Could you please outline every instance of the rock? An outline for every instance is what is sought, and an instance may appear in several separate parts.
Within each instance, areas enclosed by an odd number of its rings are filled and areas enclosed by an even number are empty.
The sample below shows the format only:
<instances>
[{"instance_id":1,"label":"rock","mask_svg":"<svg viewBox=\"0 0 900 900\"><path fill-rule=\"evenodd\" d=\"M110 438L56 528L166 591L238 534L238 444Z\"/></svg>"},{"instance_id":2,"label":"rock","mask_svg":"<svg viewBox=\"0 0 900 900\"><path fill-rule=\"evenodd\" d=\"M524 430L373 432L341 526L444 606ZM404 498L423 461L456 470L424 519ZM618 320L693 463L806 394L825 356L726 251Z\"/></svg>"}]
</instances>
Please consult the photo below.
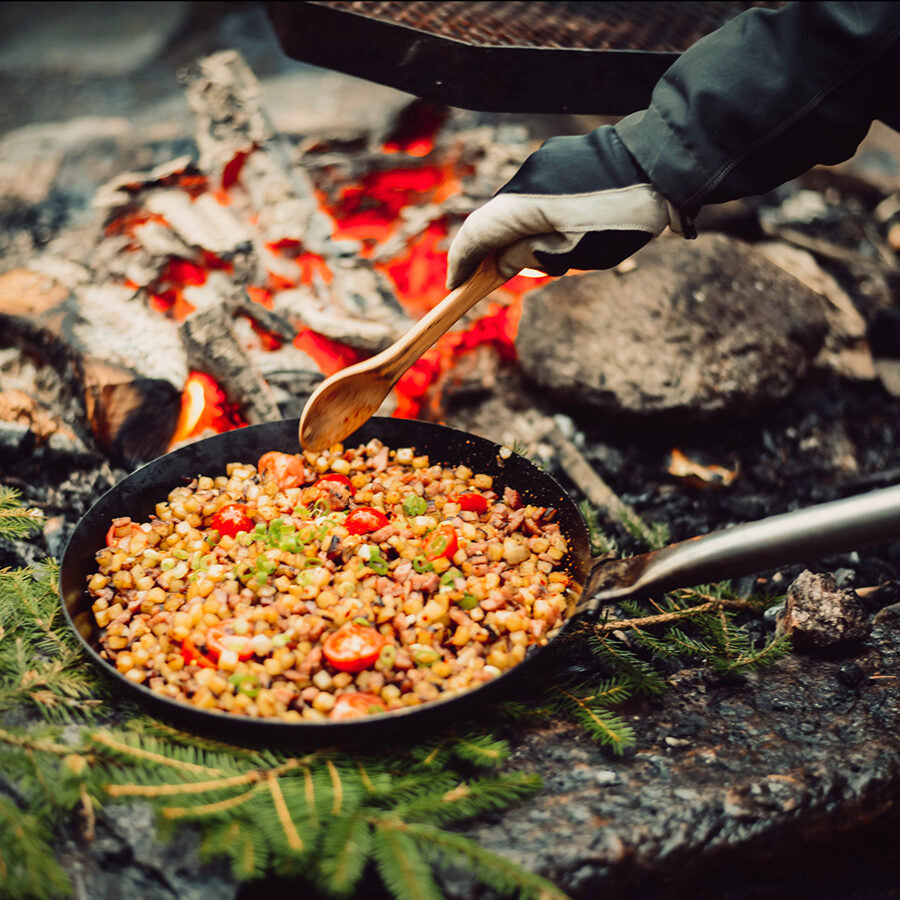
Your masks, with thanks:
<instances>
[{"instance_id":1,"label":"rock","mask_svg":"<svg viewBox=\"0 0 900 900\"><path fill-rule=\"evenodd\" d=\"M821 348L827 329L822 298L748 245L722 235L706 235L691 243L678 238L656 240L634 257L637 266L624 276L610 271L587 273L557 280L525 295L516 344L521 367L529 378L573 405L588 405L606 413L687 415L695 420L723 413L745 413L749 407L764 405L787 397Z\"/></svg>"},{"instance_id":2,"label":"rock","mask_svg":"<svg viewBox=\"0 0 900 900\"><path fill-rule=\"evenodd\" d=\"M900 190L900 135L894 130L880 121L875 121L852 158L835 166L816 168L855 179L885 195Z\"/></svg>"},{"instance_id":3,"label":"rock","mask_svg":"<svg viewBox=\"0 0 900 900\"><path fill-rule=\"evenodd\" d=\"M841 642L863 639L868 632L868 621L859 598L852 589L837 589L834 576L829 573L819 575L806 570L801 573L788 590L783 614L777 619L776 627L778 631L789 635L797 647L825 648Z\"/></svg>"},{"instance_id":4,"label":"rock","mask_svg":"<svg viewBox=\"0 0 900 900\"><path fill-rule=\"evenodd\" d=\"M877 375L867 339L867 328L865 320L855 307L851 299L834 277L821 268L812 254L784 242L768 241L756 246L769 260L825 299L824 308L828 329L824 345L816 360L817 365L829 368L844 377L860 380L873 380Z\"/></svg>"}]
</instances>

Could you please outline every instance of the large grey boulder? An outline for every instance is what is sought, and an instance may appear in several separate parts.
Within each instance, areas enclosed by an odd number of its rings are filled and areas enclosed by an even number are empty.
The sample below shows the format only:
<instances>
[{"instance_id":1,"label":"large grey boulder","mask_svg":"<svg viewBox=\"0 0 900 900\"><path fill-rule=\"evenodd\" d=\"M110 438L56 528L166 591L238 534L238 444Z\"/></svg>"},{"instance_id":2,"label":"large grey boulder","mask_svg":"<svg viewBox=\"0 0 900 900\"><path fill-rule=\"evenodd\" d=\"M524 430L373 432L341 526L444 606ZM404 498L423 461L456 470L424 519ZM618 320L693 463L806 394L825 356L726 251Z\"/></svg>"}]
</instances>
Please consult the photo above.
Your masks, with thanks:
<instances>
[{"instance_id":1,"label":"large grey boulder","mask_svg":"<svg viewBox=\"0 0 900 900\"><path fill-rule=\"evenodd\" d=\"M618 271L584 273L559 279L525 295L516 344L520 363L527 377L569 403L590 406L607 413L652 414L687 414L697 418L742 411L787 397L821 348L827 329L822 297L778 267L750 245L722 235L706 235L694 241L666 237L651 243Z\"/></svg>"}]
</instances>

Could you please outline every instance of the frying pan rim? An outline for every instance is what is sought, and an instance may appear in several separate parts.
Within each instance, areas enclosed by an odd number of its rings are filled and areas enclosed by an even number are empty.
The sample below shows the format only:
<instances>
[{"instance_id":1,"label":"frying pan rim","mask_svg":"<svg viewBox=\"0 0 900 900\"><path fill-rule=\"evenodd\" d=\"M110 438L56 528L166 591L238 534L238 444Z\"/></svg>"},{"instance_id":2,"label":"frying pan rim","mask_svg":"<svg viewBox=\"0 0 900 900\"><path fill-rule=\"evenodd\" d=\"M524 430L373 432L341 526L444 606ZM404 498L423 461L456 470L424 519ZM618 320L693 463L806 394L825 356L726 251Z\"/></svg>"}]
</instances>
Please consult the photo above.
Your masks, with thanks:
<instances>
[{"instance_id":1,"label":"frying pan rim","mask_svg":"<svg viewBox=\"0 0 900 900\"><path fill-rule=\"evenodd\" d=\"M97 510L127 492L128 488L151 473L171 474L157 479L175 487L178 479L176 468L181 459L216 444L247 443L250 435L281 430L296 432L300 420L296 418L257 424L211 436L173 450L141 466L104 492L78 521L62 553L58 591L65 620L94 665L135 697L140 706L160 706L172 719L196 721L198 730L220 732L230 726L251 729L260 738L266 734L291 742L304 740L317 741L324 733L338 741L345 735L360 736L365 729L380 729L390 722L400 727L415 717L433 713L439 715L450 706L474 705L505 687L532 667L533 661L559 640L577 618L572 602L563 622L544 644L530 646L526 658L488 681L455 694L383 714L345 720L287 722L276 718L237 716L226 711L201 709L185 701L163 696L145 685L129 680L101 655L84 635L70 612L68 596L79 595L82 603L72 600L79 616L91 611L86 587L67 584L74 562L70 553L97 515ZM355 435L374 429L397 431L420 429L439 440L442 446L477 445L496 456L498 468L503 468L510 460L499 452L505 446L487 438L445 425L414 419L402 419L374 416L342 442L346 448L361 442ZM555 492L565 506L567 530L577 529L578 535L566 534L569 550L567 568L578 587L582 585L590 564L587 529L573 500L557 481L527 458L518 455L515 463L534 473L547 491ZM229 459L227 451L219 454L222 469L229 462L242 460ZM579 554L572 546L572 537L579 539L584 551ZM516 483L511 486L527 496L529 487ZM458 458L442 464L467 465L467 460ZM380 438L387 445L396 447L388 439ZM255 737L247 737L244 742L257 742ZM148 500L146 487L141 493Z\"/></svg>"}]
</instances>

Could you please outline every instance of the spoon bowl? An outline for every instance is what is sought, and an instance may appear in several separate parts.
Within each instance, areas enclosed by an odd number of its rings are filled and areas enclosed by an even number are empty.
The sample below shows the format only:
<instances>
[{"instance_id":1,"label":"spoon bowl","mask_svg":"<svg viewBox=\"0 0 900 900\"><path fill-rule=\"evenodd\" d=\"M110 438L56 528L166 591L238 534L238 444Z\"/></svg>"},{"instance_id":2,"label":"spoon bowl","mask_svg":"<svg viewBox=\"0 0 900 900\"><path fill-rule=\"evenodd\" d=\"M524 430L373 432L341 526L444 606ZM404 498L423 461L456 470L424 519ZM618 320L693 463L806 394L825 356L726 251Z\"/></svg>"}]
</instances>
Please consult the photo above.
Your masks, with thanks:
<instances>
[{"instance_id":1,"label":"spoon bowl","mask_svg":"<svg viewBox=\"0 0 900 900\"><path fill-rule=\"evenodd\" d=\"M304 409L299 423L299 440L305 450L319 452L341 441L363 424L376 412L392 388L407 369L476 303L508 280L500 273L492 256L487 256L471 277L448 295L396 342L374 357L341 370L323 381L311 396Z\"/></svg>"}]
</instances>

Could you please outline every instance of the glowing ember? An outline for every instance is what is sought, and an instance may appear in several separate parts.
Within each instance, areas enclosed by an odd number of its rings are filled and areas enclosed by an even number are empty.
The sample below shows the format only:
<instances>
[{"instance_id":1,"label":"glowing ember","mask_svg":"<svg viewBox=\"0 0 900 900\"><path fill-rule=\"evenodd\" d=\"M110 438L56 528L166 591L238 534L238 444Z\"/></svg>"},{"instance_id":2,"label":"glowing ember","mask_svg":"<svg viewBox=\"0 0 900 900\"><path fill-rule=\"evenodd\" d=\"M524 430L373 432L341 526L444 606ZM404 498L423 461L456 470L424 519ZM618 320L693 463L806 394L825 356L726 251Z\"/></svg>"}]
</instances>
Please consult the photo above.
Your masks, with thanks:
<instances>
[{"instance_id":1,"label":"glowing ember","mask_svg":"<svg viewBox=\"0 0 900 900\"><path fill-rule=\"evenodd\" d=\"M668 472L675 477L688 483L701 488L712 487L728 487L738 476L738 470L730 470L717 465L705 466L692 460L675 447L671 452Z\"/></svg>"},{"instance_id":2,"label":"glowing ember","mask_svg":"<svg viewBox=\"0 0 900 900\"><path fill-rule=\"evenodd\" d=\"M376 264L376 268L388 275L396 287L398 297L406 309L412 313L424 314L442 300L447 293L445 284L446 274L446 249L447 227L445 221L437 221L430 224L420 237L409 246L405 255L384 265Z\"/></svg>"},{"instance_id":3,"label":"glowing ember","mask_svg":"<svg viewBox=\"0 0 900 900\"><path fill-rule=\"evenodd\" d=\"M382 153L404 155L398 166L370 171L355 183L335 181L340 175L323 168L318 195L320 207L334 221L333 238L358 240L362 257L393 283L398 299L413 317L424 315L446 296L446 254L449 243L449 225L446 217L432 220L418 230L415 217L403 214L408 208L439 205L462 190L462 179L473 172L469 164L460 162L460 152L432 153L448 112L418 101L409 107L383 145ZM522 294L549 280L542 272L526 269L497 291L506 304L491 303L486 314L466 329L449 333L410 368L395 388L398 418L419 415L430 388L452 369L460 356L487 343L507 362L515 359L514 341L520 315ZM308 251L299 239L286 238L257 245L260 277L244 287L251 303L272 311L277 293L302 286L331 285L334 275L326 258ZM198 247L189 258L171 258L151 283L144 285L150 305L171 319L182 321L195 310L190 291L206 284L212 271L234 272L234 264ZM194 371L186 383L181 413L172 443L179 443L210 431L225 431L245 424L214 379ZM180 189L193 198L210 193L222 206L232 206L238 216L246 207L244 179L250 151L237 153L224 168L220 179L210 179L192 169L171 175L159 184ZM364 354L294 322L299 329L292 343L311 357L326 377L361 360ZM108 224L107 233L135 236L135 229L150 222L169 228L164 217L138 210L135 203ZM264 328L248 309L247 316L264 349L278 351L285 338ZM401 253L385 262L384 246L394 247L400 234L406 239ZM243 221L251 229L259 228L258 216L247 210ZM429 156L428 164L417 164L409 158ZM143 245L135 238L130 250L139 250ZM428 410L428 415L440 415L439 410Z\"/></svg>"},{"instance_id":4,"label":"glowing ember","mask_svg":"<svg viewBox=\"0 0 900 900\"><path fill-rule=\"evenodd\" d=\"M324 375L328 376L348 366L360 361L362 357L356 350L338 342L329 339L305 327L297 335L293 342L294 346L308 354L316 363Z\"/></svg>"},{"instance_id":5,"label":"glowing ember","mask_svg":"<svg viewBox=\"0 0 900 900\"><path fill-rule=\"evenodd\" d=\"M214 379L204 373L193 371L188 377L182 397L182 406L176 428L171 440L170 447L210 432L219 433L241 427L247 424L240 416L234 404L229 403L224 392Z\"/></svg>"},{"instance_id":6,"label":"glowing ember","mask_svg":"<svg viewBox=\"0 0 900 900\"><path fill-rule=\"evenodd\" d=\"M508 306L490 305L489 312L465 331L450 332L441 337L435 346L428 350L400 379L395 388L397 406L393 416L400 418L414 418L421 412L426 392L444 372L449 370L460 356L480 346L487 345L492 346L504 361L512 361L516 359L515 338L521 313L521 305L517 302Z\"/></svg>"},{"instance_id":7,"label":"glowing ember","mask_svg":"<svg viewBox=\"0 0 900 900\"><path fill-rule=\"evenodd\" d=\"M415 101L407 106L401 113L391 133L386 140L382 148L385 154L402 153L415 157L423 157L429 154L435 145L435 137L448 117L448 110L422 101Z\"/></svg>"}]
</instances>

